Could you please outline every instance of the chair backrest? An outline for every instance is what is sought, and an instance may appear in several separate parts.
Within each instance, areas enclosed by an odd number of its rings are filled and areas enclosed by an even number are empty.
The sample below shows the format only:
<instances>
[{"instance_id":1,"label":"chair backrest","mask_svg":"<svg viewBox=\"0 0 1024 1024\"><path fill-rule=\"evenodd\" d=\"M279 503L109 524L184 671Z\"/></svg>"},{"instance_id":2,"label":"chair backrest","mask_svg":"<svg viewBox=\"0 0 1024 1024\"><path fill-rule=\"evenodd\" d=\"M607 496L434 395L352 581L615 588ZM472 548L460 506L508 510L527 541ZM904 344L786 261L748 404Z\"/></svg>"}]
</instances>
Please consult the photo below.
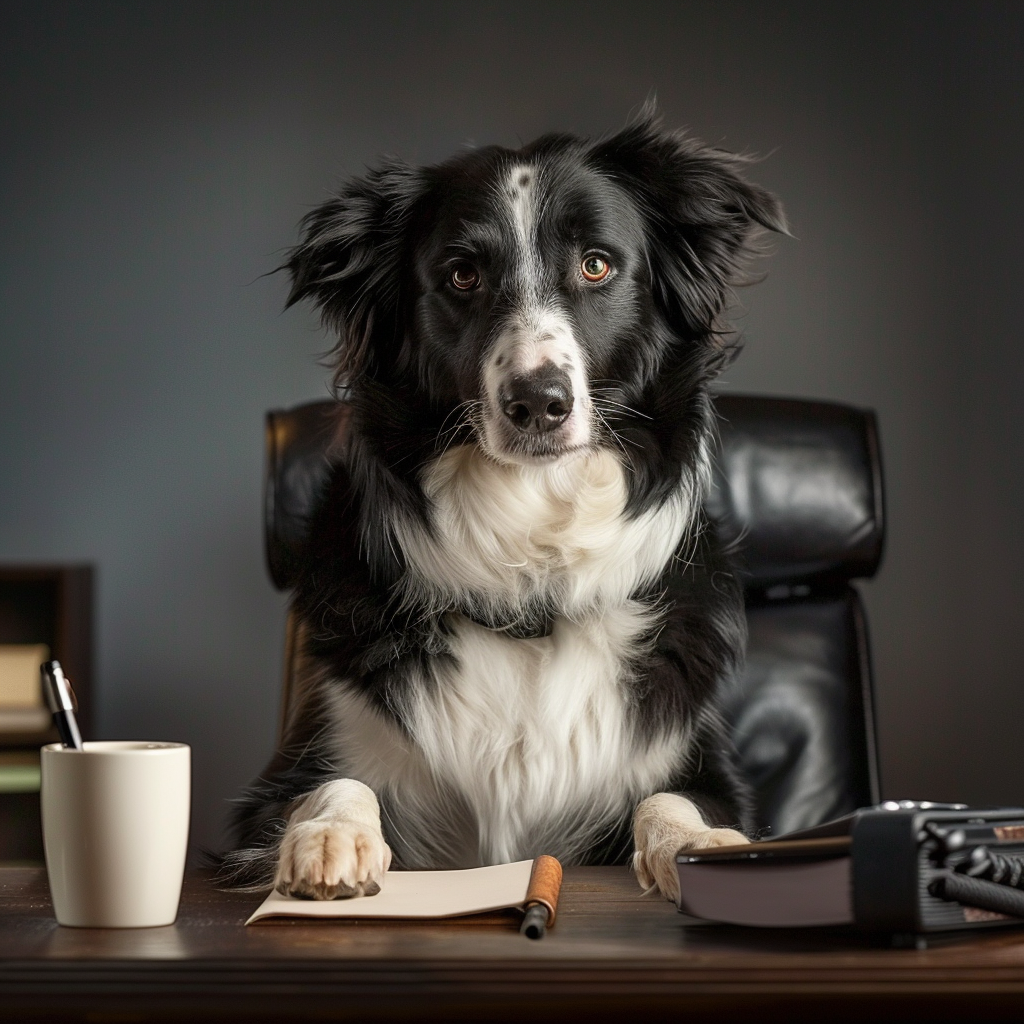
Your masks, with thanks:
<instances>
[{"instance_id":1,"label":"chair backrest","mask_svg":"<svg viewBox=\"0 0 1024 1024\"><path fill-rule=\"evenodd\" d=\"M708 508L726 539L734 545L745 588L749 635L745 672L727 690L725 708L743 773L754 788L758 825L776 834L816 824L879 799L870 659L864 610L852 580L874 575L882 557L884 524L882 474L875 414L840 404L721 394L717 399L721 441ZM265 494L266 554L272 580L279 589L290 589L299 568L307 521L329 476L332 454L347 430L348 408L344 403L321 401L267 414L267 469ZM302 672L296 621L289 617L281 723L284 729Z\"/></svg>"},{"instance_id":2,"label":"chair backrest","mask_svg":"<svg viewBox=\"0 0 1024 1024\"><path fill-rule=\"evenodd\" d=\"M745 672L728 693L725 708L743 773L754 788L759 824L777 834L813 825L880 800L871 667L865 612L852 580L872 576L881 562L884 536L883 484L877 425L874 413L839 404L723 394L717 398L721 442L708 509L737 548L745 585L748 637Z\"/></svg>"}]
</instances>

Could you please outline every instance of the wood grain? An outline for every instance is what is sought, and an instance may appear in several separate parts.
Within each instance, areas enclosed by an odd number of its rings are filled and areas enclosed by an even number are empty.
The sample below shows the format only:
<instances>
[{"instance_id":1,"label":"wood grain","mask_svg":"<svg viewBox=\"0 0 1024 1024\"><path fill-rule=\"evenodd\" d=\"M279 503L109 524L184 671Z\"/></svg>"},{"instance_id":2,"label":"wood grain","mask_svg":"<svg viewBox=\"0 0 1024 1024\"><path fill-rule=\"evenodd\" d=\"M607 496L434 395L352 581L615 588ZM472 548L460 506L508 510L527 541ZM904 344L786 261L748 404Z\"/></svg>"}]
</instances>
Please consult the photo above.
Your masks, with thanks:
<instances>
[{"instance_id":1,"label":"wood grain","mask_svg":"<svg viewBox=\"0 0 1024 1024\"><path fill-rule=\"evenodd\" d=\"M364 921L303 922L293 920L242 927L262 897L216 891L204 874L189 875L177 924L166 928L115 930L61 928L54 921L43 870L0 867L0 1019L120 1021L401 1020L659 1020L828 1020L1017 1020L1024 1006L1024 932L1011 929L940 940L924 950L883 948L843 930L786 931L686 926L671 905L657 897L644 897L626 868L566 868L557 924L540 943L518 935L518 915L491 915L487 920L435 923Z\"/></svg>"}]
</instances>

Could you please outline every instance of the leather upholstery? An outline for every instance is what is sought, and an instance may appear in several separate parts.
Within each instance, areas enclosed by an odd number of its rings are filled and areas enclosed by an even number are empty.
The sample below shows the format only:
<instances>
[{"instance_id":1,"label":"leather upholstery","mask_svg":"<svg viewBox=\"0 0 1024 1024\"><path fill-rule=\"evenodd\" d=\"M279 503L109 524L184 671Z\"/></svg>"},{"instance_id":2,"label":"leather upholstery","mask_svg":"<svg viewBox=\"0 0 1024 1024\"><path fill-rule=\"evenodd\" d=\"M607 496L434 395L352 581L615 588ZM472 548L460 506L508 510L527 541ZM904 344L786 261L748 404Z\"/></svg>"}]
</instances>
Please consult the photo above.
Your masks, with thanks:
<instances>
[{"instance_id":1,"label":"leather upholstery","mask_svg":"<svg viewBox=\"0 0 1024 1024\"><path fill-rule=\"evenodd\" d=\"M725 706L743 772L754 788L758 825L774 834L815 824L879 799L870 660L863 607L849 580L874 575L882 556L884 532L883 493L877 426L873 412L831 403L731 395L717 397L721 439L708 509L736 548L746 592L749 634L746 671L730 687ZM329 476L331 454L347 429L348 407L326 400L267 414L266 549L270 575L278 589L287 589L295 579L309 514ZM299 653L291 617L282 718L286 716Z\"/></svg>"},{"instance_id":2,"label":"leather upholstery","mask_svg":"<svg viewBox=\"0 0 1024 1024\"><path fill-rule=\"evenodd\" d=\"M294 581L298 569L308 518L330 473L330 459L333 446L343 435L348 422L349 406L333 401L319 401L301 405L289 410L270 411L266 418L266 466L264 486L265 546L268 568L274 585L280 590L288 589Z\"/></svg>"},{"instance_id":3,"label":"leather upholstery","mask_svg":"<svg viewBox=\"0 0 1024 1024\"><path fill-rule=\"evenodd\" d=\"M845 585L835 593L794 600L747 600L748 642L745 670L726 697L724 713L730 725L742 773L754 788L758 824L776 835L818 824L878 801L878 791L869 652L862 604L854 588Z\"/></svg>"},{"instance_id":4,"label":"leather upholstery","mask_svg":"<svg viewBox=\"0 0 1024 1024\"><path fill-rule=\"evenodd\" d=\"M839 404L723 394L715 401L720 420L721 449L715 465L714 486L707 507L729 536L741 539L740 553L747 575L746 588L821 586L874 575L881 558L884 524L880 457L874 413Z\"/></svg>"}]
</instances>

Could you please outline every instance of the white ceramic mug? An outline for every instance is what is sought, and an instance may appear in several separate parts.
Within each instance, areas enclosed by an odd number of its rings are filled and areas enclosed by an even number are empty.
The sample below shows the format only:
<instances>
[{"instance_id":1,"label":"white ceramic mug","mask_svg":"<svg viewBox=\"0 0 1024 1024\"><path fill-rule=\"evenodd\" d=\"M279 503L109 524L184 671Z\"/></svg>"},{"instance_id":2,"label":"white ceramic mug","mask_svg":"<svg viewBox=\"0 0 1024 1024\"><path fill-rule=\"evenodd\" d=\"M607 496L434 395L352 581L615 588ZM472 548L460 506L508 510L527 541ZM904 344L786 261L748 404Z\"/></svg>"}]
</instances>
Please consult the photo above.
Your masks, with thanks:
<instances>
[{"instance_id":1,"label":"white ceramic mug","mask_svg":"<svg viewBox=\"0 0 1024 1024\"><path fill-rule=\"evenodd\" d=\"M188 841L190 806L190 749L186 744L131 741L86 742L80 752L54 743L41 748L41 804L45 855L56 920L62 925L85 927L146 927L173 924L179 903Z\"/></svg>"}]
</instances>

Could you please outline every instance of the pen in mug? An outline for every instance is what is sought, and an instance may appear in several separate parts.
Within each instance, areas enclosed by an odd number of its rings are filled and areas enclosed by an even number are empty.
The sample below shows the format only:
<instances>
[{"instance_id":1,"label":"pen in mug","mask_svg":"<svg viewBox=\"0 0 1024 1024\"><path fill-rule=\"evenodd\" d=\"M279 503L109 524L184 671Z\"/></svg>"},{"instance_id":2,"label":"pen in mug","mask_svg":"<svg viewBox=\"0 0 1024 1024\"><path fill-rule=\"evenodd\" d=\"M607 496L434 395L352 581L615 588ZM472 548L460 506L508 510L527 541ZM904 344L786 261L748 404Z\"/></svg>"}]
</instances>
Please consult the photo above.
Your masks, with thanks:
<instances>
[{"instance_id":1,"label":"pen in mug","mask_svg":"<svg viewBox=\"0 0 1024 1024\"><path fill-rule=\"evenodd\" d=\"M79 750L84 749L75 714L77 703L73 690L58 661L52 660L41 665L42 687L46 702L50 710L64 747Z\"/></svg>"}]
</instances>

